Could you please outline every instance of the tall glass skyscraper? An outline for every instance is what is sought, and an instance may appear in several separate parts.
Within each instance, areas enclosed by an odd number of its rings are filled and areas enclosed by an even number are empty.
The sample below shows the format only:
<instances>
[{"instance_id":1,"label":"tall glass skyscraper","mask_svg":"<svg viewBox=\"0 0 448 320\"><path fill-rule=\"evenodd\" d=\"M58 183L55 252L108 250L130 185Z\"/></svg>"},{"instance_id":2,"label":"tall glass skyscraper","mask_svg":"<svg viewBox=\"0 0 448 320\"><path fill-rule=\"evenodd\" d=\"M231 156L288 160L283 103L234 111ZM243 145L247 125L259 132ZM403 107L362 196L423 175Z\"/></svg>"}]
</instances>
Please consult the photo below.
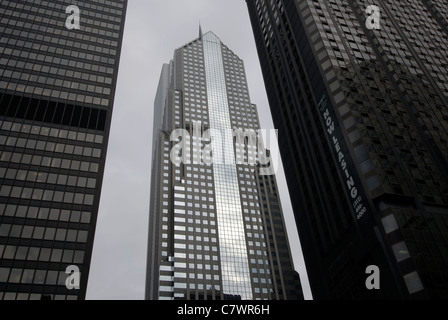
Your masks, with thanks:
<instances>
[{"instance_id":1,"label":"tall glass skyscraper","mask_svg":"<svg viewBox=\"0 0 448 320\"><path fill-rule=\"evenodd\" d=\"M346 299L381 298L448 298L448 30L447 1L410 0L406 1L380 0L376 1L302 0L246 0L249 10L275 126L279 129L279 143L313 295L317 299L341 298ZM377 266L377 288L371 290L370 266Z\"/></svg>"},{"instance_id":2,"label":"tall glass skyscraper","mask_svg":"<svg viewBox=\"0 0 448 320\"><path fill-rule=\"evenodd\" d=\"M152 177L147 282L146 297L151 300L213 300L302 299L299 277L294 270L274 175L263 175L262 170L270 165L262 160L257 168L252 160L258 158L262 149L258 143L250 143L260 128L256 106L250 102L243 61L237 56L212 32L204 34L200 33L200 37L175 51L174 59L163 67L155 104Z\"/></svg>"},{"instance_id":3,"label":"tall glass skyscraper","mask_svg":"<svg viewBox=\"0 0 448 320\"><path fill-rule=\"evenodd\" d=\"M85 297L97 217L118 69L127 0L70 1L16 0L12 1L2 0L0 4L0 233L0 300L5 299L84 299ZM79 288L76 274L66 274L68 266L71 271L80 271ZM69 7L75 3L77 8Z\"/></svg>"}]
</instances>

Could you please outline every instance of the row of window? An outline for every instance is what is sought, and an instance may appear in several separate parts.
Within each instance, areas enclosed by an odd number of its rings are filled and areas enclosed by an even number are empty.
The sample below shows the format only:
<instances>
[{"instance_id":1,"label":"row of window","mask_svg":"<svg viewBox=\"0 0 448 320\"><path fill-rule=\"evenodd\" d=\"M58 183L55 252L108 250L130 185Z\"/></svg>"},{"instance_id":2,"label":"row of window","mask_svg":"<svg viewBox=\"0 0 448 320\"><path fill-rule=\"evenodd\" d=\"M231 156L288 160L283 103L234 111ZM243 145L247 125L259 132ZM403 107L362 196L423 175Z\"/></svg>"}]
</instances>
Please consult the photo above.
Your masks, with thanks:
<instances>
[{"instance_id":1,"label":"row of window","mask_svg":"<svg viewBox=\"0 0 448 320\"><path fill-rule=\"evenodd\" d=\"M187 263L185 262L175 262L175 270L183 270L190 269L191 273L199 273L203 272L199 270L206 270L210 271L212 270L216 271L220 270L218 265L214 265L198 263L188 263L188 269L187 267Z\"/></svg>"},{"instance_id":2,"label":"row of window","mask_svg":"<svg viewBox=\"0 0 448 320\"><path fill-rule=\"evenodd\" d=\"M205 220L204 220L201 227L197 227L181 225L176 224L174 227L174 231L178 234L186 233L193 233L198 234L205 235L209 233L216 236L215 221L210 221L211 228L206 227ZM217 242L216 238L212 237L204 237L196 236L196 241L200 241L216 243ZM179 244L178 249L186 249L185 244ZM168 225L162 226L162 230L167 230ZM163 234L161 238L168 238L168 234ZM215 251L216 247L212 247L212 250ZM192 246L187 249L194 249ZM204 248L205 251L210 248Z\"/></svg>"},{"instance_id":3,"label":"row of window","mask_svg":"<svg viewBox=\"0 0 448 320\"><path fill-rule=\"evenodd\" d=\"M77 223L81 223L86 224L90 223L91 217L91 212L83 212L71 210L63 210L54 208L36 207L10 204L6 205L7 204L0 203L0 216L23 218L43 220L56 221Z\"/></svg>"},{"instance_id":4,"label":"row of window","mask_svg":"<svg viewBox=\"0 0 448 320\"><path fill-rule=\"evenodd\" d=\"M86 188L93 189L96 187L96 179L76 176L71 176L67 175L33 171L13 169L11 168L7 169L0 166L0 179L6 179L22 181L63 185L74 187Z\"/></svg>"},{"instance_id":5,"label":"row of window","mask_svg":"<svg viewBox=\"0 0 448 320\"><path fill-rule=\"evenodd\" d=\"M103 140L103 135L97 135L69 130L60 129L47 127L38 125L29 125L20 123L16 123L7 121L3 121L0 126L1 130L25 133L29 133L33 135L49 136L52 137L73 140L84 142L102 144Z\"/></svg>"},{"instance_id":6,"label":"row of window","mask_svg":"<svg viewBox=\"0 0 448 320\"><path fill-rule=\"evenodd\" d=\"M5 283L6 282L14 284L21 284L52 285L65 286L66 280L68 279L69 275L64 272L66 271L53 271L28 269L6 268L0 268L0 283Z\"/></svg>"},{"instance_id":7,"label":"row of window","mask_svg":"<svg viewBox=\"0 0 448 320\"><path fill-rule=\"evenodd\" d=\"M36 261L43 262L64 263L71 264L73 263L78 264L82 264L84 261L84 251L72 250L64 249L55 249L35 247L28 247L8 245L0 245L0 258L8 260ZM61 239L64 237L58 237Z\"/></svg>"},{"instance_id":8,"label":"row of window","mask_svg":"<svg viewBox=\"0 0 448 320\"><path fill-rule=\"evenodd\" d=\"M0 225L0 237L18 238L25 239L39 240L56 241L60 241L82 243L86 243L87 241L88 232L83 230L78 230L59 228L41 227L17 225L5 224Z\"/></svg>"},{"instance_id":9,"label":"row of window","mask_svg":"<svg viewBox=\"0 0 448 320\"><path fill-rule=\"evenodd\" d=\"M97 173L99 169L99 163L94 163L82 161L66 159L57 158L42 156L11 152L7 152L3 151L0 156L0 161L22 164L47 167L64 169L74 171L79 171Z\"/></svg>"},{"instance_id":10,"label":"row of window","mask_svg":"<svg viewBox=\"0 0 448 320\"><path fill-rule=\"evenodd\" d=\"M93 14L89 15L94 18L99 18L103 13L103 19L108 20L113 17L104 15L104 13L108 13L119 16L121 17L123 10L114 9L109 7L119 8L123 9L123 0L109 1L101 0L93 2L85 1L80 2L80 6L83 8L88 8L88 11L94 10L98 12L97 14ZM120 23L121 19L114 21ZM50 3L50 7L54 4Z\"/></svg>"},{"instance_id":11,"label":"row of window","mask_svg":"<svg viewBox=\"0 0 448 320\"><path fill-rule=\"evenodd\" d=\"M0 48L4 60L2 60L2 65L13 67L26 68L30 70L48 72L45 65L39 65L39 67L33 68L34 65L38 65L37 62L44 63L49 63L53 69L57 66L63 67L63 69L70 67L76 69L73 71L81 71L78 69L83 69L87 71L99 72L103 74L113 74L113 66L115 62L115 58L109 58L103 57L93 54L89 54L81 52L75 50L59 48L42 44L29 44L22 40L3 38L0 42L3 45ZM24 60L28 60L26 66L23 61L12 58L20 58ZM32 52L31 49L40 51L37 53ZM60 57L56 55L63 55L67 57ZM81 78L78 74L76 78ZM102 63L108 66L100 65Z\"/></svg>"},{"instance_id":12,"label":"row of window","mask_svg":"<svg viewBox=\"0 0 448 320\"><path fill-rule=\"evenodd\" d=\"M203 261L207 263L207 264L212 262L210 261L214 261L217 262L218 260L218 256L216 255L210 256L210 251L205 251L204 250L205 254L195 253L197 254L188 254L180 252L175 252L175 258L176 262L182 262L186 261L188 255L188 260L191 261ZM189 265L190 268L194 268L195 264L191 263ZM205 268L206 270L210 270L210 266L206 266ZM217 253L217 249L212 251ZM177 245L181 245L183 244L177 243ZM214 268L215 271L218 268Z\"/></svg>"},{"instance_id":13,"label":"row of window","mask_svg":"<svg viewBox=\"0 0 448 320\"><path fill-rule=\"evenodd\" d=\"M53 78L51 77L39 76L24 72L13 71L0 69L0 76L9 79L10 83L6 81L2 81L2 88L12 90L12 86L16 85L16 90L30 93L47 96L55 95L60 90L51 90L54 89L66 90L66 99L82 102L81 97L86 101L87 97L89 97L89 103L93 103L95 97L91 96L85 95L87 93L95 95L97 98L97 104L102 101L99 96L103 96L110 97L111 89L104 86L93 85ZM90 75L90 79L96 79L97 75ZM27 85L19 84L23 82L27 82ZM87 74L83 74L83 76L89 77ZM66 70L59 69L64 73ZM109 99L102 99L106 102ZM62 97L62 92L58 93ZM36 64L34 68L39 67Z\"/></svg>"},{"instance_id":14,"label":"row of window","mask_svg":"<svg viewBox=\"0 0 448 320\"><path fill-rule=\"evenodd\" d=\"M58 191L39 189L28 188L22 187L14 187L10 186L2 185L0 191L0 197L6 197L43 201L73 204L91 206L93 205L94 195L88 194Z\"/></svg>"},{"instance_id":15,"label":"row of window","mask_svg":"<svg viewBox=\"0 0 448 320\"><path fill-rule=\"evenodd\" d=\"M101 149L88 147L76 146L70 144L56 143L36 140L32 139L28 139L13 137L8 137L4 135L0 135L0 145L22 148L33 149L43 151L53 152L88 157L100 158L101 154Z\"/></svg>"},{"instance_id":16,"label":"row of window","mask_svg":"<svg viewBox=\"0 0 448 320\"><path fill-rule=\"evenodd\" d=\"M57 88L71 92L68 96L69 100L81 99L77 96L84 95L86 93L97 95L109 96L111 92L111 89L106 87L87 84L74 81L70 81L48 77L33 75L29 73L0 69L0 77L3 76L13 82L26 82L29 84L24 88L25 92L29 86L29 90L34 89L32 93L44 95L45 91L49 96L52 88ZM2 88L7 89L8 86L6 81L2 81ZM96 79L97 75L91 75L90 78L92 81L92 78ZM44 86L48 89L39 89ZM84 74L88 78L88 74Z\"/></svg>"},{"instance_id":17,"label":"row of window","mask_svg":"<svg viewBox=\"0 0 448 320\"><path fill-rule=\"evenodd\" d=\"M174 292L174 289L187 289L187 284L185 283L181 283L175 282L174 287L168 286L161 286L160 285L159 290L161 294L166 293L170 293ZM190 283L189 282L188 287L191 290L203 290L207 289L208 290L211 285L212 284L206 284L204 287L204 284L200 284ZM220 285L215 285L213 286L215 290L220 291ZM184 298L184 295L180 293L180 297Z\"/></svg>"},{"instance_id":18,"label":"row of window","mask_svg":"<svg viewBox=\"0 0 448 320\"><path fill-rule=\"evenodd\" d=\"M212 280L212 276L214 281L220 281L220 279L219 275L205 274L205 275L201 273L195 274L197 273L190 273L188 276L189 279L194 280L194 279L201 280L205 279L208 280ZM170 276L162 276L160 277L160 281L174 281L175 278L180 279L187 279L187 273L183 272L174 272L174 277Z\"/></svg>"},{"instance_id":19,"label":"row of window","mask_svg":"<svg viewBox=\"0 0 448 320\"><path fill-rule=\"evenodd\" d=\"M49 89L42 87L38 87L31 85L26 85L12 82L0 81L0 89L3 89L12 91L32 94L37 95L41 95L45 97L50 97L56 99L68 100L80 103L91 104L101 106L108 107L110 100L108 99L103 99L98 97L88 96L81 94L71 93L66 91L54 90Z\"/></svg>"},{"instance_id":20,"label":"row of window","mask_svg":"<svg viewBox=\"0 0 448 320\"><path fill-rule=\"evenodd\" d=\"M8 292L0 292L0 300L11 301L27 301L29 300L34 301L41 300L42 298L42 294L30 294L26 293ZM66 300L74 301L79 299L76 295L45 295L48 297L53 300L63 301Z\"/></svg>"},{"instance_id":21,"label":"row of window","mask_svg":"<svg viewBox=\"0 0 448 320\"><path fill-rule=\"evenodd\" d=\"M207 186L211 188L213 187L213 185L212 183L208 183L204 182L196 181L187 180L185 183L188 185L196 186L207 187ZM164 179L163 182L165 184L169 184L169 180L168 179Z\"/></svg>"},{"instance_id":22,"label":"row of window","mask_svg":"<svg viewBox=\"0 0 448 320\"><path fill-rule=\"evenodd\" d=\"M175 198L180 198L185 200L185 199L198 201L202 200L202 202L207 202L207 200L211 203L213 203L214 199L215 198L211 197L208 198L204 196L201 197L199 194L191 195L193 194L186 194L188 195L182 194L175 194ZM185 202L183 202L183 205L185 205ZM195 178L197 178L196 176ZM203 193L202 195L204 195Z\"/></svg>"},{"instance_id":23,"label":"row of window","mask_svg":"<svg viewBox=\"0 0 448 320\"><path fill-rule=\"evenodd\" d=\"M97 0L93 3L86 1L83 4L84 7L95 9L93 10L98 10L102 12L110 13L118 15L123 11L121 10L117 10L110 8L106 7L109 6L122 9L124 7L123 2L124 4L124 0L115 0L111 1L105 0ZM100 4L102 5L97 5ZM101 6L104 5L106 6Z\"/></svg>"}]
</instances>

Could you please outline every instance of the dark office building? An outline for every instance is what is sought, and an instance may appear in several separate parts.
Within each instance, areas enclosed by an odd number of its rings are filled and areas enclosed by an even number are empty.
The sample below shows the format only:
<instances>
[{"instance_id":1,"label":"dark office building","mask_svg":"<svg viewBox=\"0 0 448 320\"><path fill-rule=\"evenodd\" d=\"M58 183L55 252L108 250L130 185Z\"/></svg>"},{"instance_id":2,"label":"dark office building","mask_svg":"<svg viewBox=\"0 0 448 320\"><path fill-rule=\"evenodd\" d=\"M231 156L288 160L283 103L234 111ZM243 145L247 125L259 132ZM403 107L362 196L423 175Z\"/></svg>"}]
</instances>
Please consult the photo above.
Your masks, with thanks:
<instances>
[{"instance_id":1,"label":"dark office building","mask_svg":"<svg viewBox=\"0 0 448 320\"><path fill-rule=\"evenodd\" d=\"M0 300L73 300L85 298L106 155L119 61L127 0L72 1L16 0L11 1L1 0L0 5L0 234ZM69 275L65 272L70 265L80 270L80 286L71 290L65 285ZM74 282L68 281L69 285L77 286L76 274L72 274ZM74 3L80 11L67 10ZM78 30L76 16L77 12L80 18Z\"/></svg>"},{"instance_id":2,"label":"dark office building","mask_svg":"<svg viewBox=\"0 0 448 320\"><path fill-rule=\"evenodd\" d=\"M249 10L275 126L279 129L279 144L314 299L415 299L448 298L448 14L448 4L443 1L396 1L276 0L246 0ZM380 268L380 290L368 290L366 269L372 265ZM377 16L373 7L366 9L373 4L378 5Z\"/></svg>"},{"instance_id":3,"label":"dark office building","mask_svg":"<svg viewBox=\"0 0 448 320\"><path fill-rule=\"evenodd\" d=\"M294 270L275 178L267 161L254 160L266 155L259 143L250 143L256 136L250 135L260 129L257 108L250 101L243 61L225 45L211 32L204 34L200 37L176 50L172 62L164 65L155 102L151 193L146 298L150 300L295 300L303 298L299 281ZM214 145L210 140L217 141L219 134L223 138ZM217 155L223 155L224 161Z\"/></svg>"}]
</instances>

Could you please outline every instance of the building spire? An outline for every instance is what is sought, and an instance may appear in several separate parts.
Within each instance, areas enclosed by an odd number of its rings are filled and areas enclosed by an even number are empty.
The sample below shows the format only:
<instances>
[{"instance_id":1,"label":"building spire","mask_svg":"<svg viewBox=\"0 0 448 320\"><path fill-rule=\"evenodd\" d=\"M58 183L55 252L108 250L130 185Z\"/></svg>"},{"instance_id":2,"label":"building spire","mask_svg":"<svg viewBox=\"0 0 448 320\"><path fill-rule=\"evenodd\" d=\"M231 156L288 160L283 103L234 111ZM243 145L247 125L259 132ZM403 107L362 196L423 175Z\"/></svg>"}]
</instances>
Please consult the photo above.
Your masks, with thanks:
<instances>
[{"instance_id":1,"label":"building spire","mask_svg":"<svg viewBox=\"0 0 448 320\"><path fill-rule=\"evenodd\" d=\"M203 34L201 24L199 21L199 37L202 39Z\"/></svg>"}]
</instances>

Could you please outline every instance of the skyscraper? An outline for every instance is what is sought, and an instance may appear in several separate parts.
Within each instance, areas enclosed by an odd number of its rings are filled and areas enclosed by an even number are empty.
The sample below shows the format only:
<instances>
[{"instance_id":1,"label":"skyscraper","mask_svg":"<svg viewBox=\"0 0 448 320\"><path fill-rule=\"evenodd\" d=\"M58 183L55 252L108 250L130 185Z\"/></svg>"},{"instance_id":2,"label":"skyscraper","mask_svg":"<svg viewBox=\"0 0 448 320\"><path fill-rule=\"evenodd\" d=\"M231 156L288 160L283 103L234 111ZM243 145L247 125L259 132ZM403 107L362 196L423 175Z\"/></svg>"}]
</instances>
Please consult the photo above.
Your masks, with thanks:
<instances>
[{"instance_id":1,"label":"skyscraper","mask_svg":"<svg viewBox=\"0 0 448 320\"><path fill-rule=\"evenodd\" d=\"M262 172L271 165L265 161L251 161L265 153L258 143L250 143L251 139L258 139L256 133L260 128L256 106L250 102L243 61L236 55L212 32L204 34L200 30L200 37L176 50L172 61L163 67L155 103L152 172L146 298L152 300L206 300L297 299L302 298L300 284L294 271L275 178Z\"/></svg>"},{"instance_id":2,"label":"skyscraper","mask_svg":"<svg viewBox=\"0 0 448 320\"><path fill-rule=\"evenodd\" d=\"M84 299L86 291L106 155L120 54L127 0L75 1L66 0L52 1L30 0L13 0L0 3L0 234L0 299Z\"/></svg>"},{"instance_id":3,"label":"skyscraper","mask_svg":"<svg viewBox=\"0 0 448 320\"><path fill-rule=\"evenodd\" d=\"M313 295L316 299L342 298L347 299L378 298L448 298L448 57L447 3L440 1L392 1L280 0L276 1L246 0L249 10L275 126L279 129L279 143Z\"/></svg>"}]
</instances>

